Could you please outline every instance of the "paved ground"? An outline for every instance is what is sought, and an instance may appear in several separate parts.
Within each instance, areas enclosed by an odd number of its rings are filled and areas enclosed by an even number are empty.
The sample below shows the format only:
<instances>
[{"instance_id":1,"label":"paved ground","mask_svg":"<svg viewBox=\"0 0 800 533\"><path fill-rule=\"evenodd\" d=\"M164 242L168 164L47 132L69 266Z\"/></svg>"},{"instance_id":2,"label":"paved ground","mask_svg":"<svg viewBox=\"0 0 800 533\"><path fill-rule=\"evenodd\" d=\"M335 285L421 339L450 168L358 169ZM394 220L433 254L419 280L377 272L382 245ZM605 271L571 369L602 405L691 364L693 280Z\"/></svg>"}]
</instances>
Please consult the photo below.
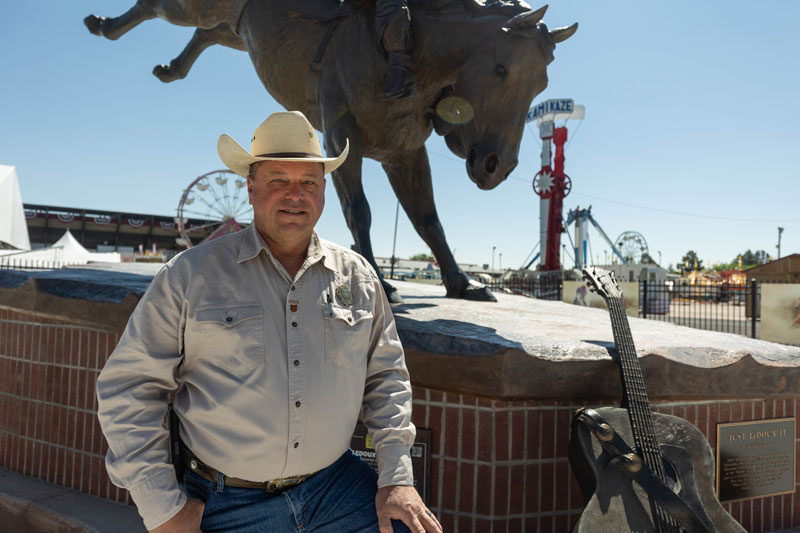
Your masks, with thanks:
<instances>
[{"instance_id":1,"label":"paved ground","mask_svg":"<svg viewBox=\"0 0 800 533\"><path fill-rule=\"evenodd\" d=\"M133 533L147 533L135 507L113 503L53 485L2 469L0 469L0 530L10 532L41 533Z\"/></svg>"}]
</instances>

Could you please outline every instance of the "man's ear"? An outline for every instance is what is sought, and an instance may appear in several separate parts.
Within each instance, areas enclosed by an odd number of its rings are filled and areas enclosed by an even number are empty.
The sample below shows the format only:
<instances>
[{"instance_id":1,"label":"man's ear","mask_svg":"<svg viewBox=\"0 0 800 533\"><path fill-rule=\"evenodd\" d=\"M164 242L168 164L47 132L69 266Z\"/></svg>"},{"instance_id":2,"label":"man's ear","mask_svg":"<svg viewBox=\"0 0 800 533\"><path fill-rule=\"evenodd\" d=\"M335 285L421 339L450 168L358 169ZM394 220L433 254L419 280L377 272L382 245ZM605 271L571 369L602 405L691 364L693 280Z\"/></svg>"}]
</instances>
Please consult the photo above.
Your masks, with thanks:
<instances>
[{"instance_id":1,"label":"man's ear","mask_svg":"<svg viewBox=\"0 0 800 533\"><path fill-rule=\"evenodd\" d=\"M249 204L252 205L252 195L254 183L253 177L252 179L250 175L247 175L246 178L248 195L249 197Z\"/></svg>"}]
</instances>

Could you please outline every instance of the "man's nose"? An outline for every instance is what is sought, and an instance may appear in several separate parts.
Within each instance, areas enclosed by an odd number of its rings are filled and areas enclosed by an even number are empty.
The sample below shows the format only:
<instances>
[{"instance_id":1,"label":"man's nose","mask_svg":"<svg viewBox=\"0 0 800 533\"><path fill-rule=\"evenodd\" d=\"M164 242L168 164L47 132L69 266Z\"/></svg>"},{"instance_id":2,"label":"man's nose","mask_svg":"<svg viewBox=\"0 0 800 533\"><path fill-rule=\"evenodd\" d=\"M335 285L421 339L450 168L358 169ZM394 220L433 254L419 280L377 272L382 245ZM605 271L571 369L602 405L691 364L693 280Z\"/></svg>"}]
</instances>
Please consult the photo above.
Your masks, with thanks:
<instances>
[{"instance_id":1,"label":"man's nose","mask_svg":"<svg viewBox=\"0 0 800 533\"><path fill-rule=\"evenodd\" d=\"M303 191L302 187L300 183L294 183L290 182L287 187L286 192L286 198L294 200L295 199L303 199Z\"/></svg>"}]
</instances>

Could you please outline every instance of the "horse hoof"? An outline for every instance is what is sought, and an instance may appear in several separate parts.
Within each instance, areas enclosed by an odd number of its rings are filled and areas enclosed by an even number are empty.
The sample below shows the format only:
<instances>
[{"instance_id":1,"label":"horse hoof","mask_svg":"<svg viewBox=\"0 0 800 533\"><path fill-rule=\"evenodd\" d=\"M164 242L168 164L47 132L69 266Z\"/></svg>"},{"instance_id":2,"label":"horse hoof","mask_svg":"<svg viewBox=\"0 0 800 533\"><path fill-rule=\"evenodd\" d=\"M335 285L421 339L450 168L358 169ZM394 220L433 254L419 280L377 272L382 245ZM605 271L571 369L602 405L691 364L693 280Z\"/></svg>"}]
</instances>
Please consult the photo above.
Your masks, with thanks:
<instances>
[{"instance_id":1,"label":"horse hoof","mask_svg":"<svg viewBox=\"0 0 800 533\"><path fill-rule=\"evenodd\" d=\"M466 300L489 302L497 302L496 298L493 294L487 287L483 286L478 287L474 286L470 286L463 291L462 291L459 297Z\"/></svg>"},{"instance_id":2,"label":"horse hoof","mask_svg":"<svg viewBox=\"0 0 800 533\"><path fill-rule=\"evenodd\" d=\"M175 79L167 65L158 65L153 68L152 74L161 81L165 83L171 82Z\"/></svg>"},{"instance_id":3,"label":"horse hoof","mask_svg":"<svg viewBox=\"0 0 800 533\"><path fill-rule=\"evenodd\" d=\"M90 15L85 17L83 21L87 28L93 35L103 36L102 27L103 18L99 17L95 15Z\"/></svg>"},{"instance_id":4,"label":"horse hoof","mask_svg":"<svg viewBox=\"0 0 800 533\"><path fill-rule=\"evenodd\" d=\"M386 293L387 298L390 304L394 305L399 304L403 304L405 303L403 299L399 294L396 288L390 285L386 285L384 288Z\"/></svg>"}]
</instances>

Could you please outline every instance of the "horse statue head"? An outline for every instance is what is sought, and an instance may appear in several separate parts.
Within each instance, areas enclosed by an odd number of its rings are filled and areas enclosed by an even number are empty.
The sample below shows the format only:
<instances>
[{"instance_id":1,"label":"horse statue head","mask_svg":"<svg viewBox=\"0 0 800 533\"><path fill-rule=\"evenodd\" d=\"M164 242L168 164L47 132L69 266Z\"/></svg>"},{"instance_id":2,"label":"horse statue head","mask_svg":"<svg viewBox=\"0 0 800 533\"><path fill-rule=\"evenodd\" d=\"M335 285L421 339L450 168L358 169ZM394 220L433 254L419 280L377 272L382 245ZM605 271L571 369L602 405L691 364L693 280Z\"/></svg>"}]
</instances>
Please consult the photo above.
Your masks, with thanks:
<instances>
[{"instance_id":1,"label":"horse statue head","mask_svg":"<svg viewBox=\"0 0 800 533\"><path fill-rule=\"evenodd\" d=\"M508 177L517 165L519 148L524 130L527 111L535 97L546 88L548 81L546 67L553 61L555 45L569 38L577 29L578 24L549 31L541 19L548 6L534 11L528 11L512 17L497 28L496 38L466 57L459 69L457 80L452 91L453 106L466 108L456 112L470 119L451 127L437 128L444 134L447 146L456 155L466 160L466 168L469 178L482 190L493 189Z\"/></svg>"}]
</instances>

